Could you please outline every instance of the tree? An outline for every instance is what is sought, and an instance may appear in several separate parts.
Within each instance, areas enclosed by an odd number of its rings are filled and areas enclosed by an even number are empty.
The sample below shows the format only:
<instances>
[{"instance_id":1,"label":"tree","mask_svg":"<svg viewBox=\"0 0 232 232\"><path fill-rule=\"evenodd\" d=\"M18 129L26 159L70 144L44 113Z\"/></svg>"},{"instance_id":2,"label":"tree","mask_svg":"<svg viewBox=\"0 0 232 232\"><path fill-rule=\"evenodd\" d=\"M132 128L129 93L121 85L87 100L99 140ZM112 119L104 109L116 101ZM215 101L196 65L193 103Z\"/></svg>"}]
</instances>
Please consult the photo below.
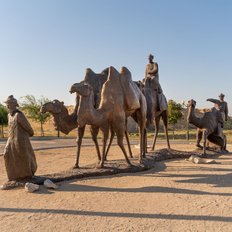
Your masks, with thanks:
<instances>
[{"instance_id":1,"label":"tree","mask_svg":"<svg viewBox=\"0 0 232 232\"><path fill-rule=\"evenodd\" d=\"M229 116L227 121L225 121L224 125L224 129L227 130L231 130L232 128L232 117Z\"/></svg>"},{"instance_id":2,"label":"tree","mask_svg":"<svg viewBox=\"0 0 232 232\"><path fill-rule=\"evenodd\" d=\"M182 118L182 108L181 104L174 102L176 101L170 100L168 102L168 123L171 124L172 124L173 128L173 138L174 140L174 135L175 125L178 121L179 120Z\"/></svg>"},{"instance_id":3,"label":"tree","mask_svg":"<svg viewBox=\"0 0 232 232\"><path fill-rule=\"evenodd\" d=\"M4 137L4 126L8 124L8 111L6 107L1 104L0 105L0 127L1 125L0 132L1 136Z\"/></svg>"},{"instance_id":4,"label":"tree","mask_svg":"<svg viewBox=\"0 0 232 232\"><path fill-rule=\"evenodd\" d=\"M29 118L30 118L35 121L40 123L41 135L42 136L44 136L44 132L43 125L44 124L49 120L50 116L50 114L48 113L42 113L40 110L43 104L44 104L50 101L50 100L44 97L39 98L41 99L37 99L32 95L27 95L23 97L22 96L22 101L20 105L21 109L24 111L25 111Z\"/></svg>"}]
</instances>

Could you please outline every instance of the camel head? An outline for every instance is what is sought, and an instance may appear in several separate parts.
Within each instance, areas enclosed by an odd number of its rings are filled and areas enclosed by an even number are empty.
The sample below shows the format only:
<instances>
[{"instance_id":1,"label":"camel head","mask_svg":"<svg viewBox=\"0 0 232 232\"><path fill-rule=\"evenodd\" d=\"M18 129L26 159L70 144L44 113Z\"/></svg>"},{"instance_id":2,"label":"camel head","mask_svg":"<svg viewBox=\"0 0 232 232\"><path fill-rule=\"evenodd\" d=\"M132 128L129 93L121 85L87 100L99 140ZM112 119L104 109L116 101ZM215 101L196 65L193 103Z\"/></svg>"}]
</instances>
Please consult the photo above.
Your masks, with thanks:
<instances>
[{"instance_id":1,"label":"camel head","mask_svg":"<svg viewBox=\"0 0 232 232\"><path fill-rule=\"evenodd\" d=\"M188 107L190 107L195 108L196 104L196 101L192 99L190 100L188 100Z\"/></svg>"},{"instance_id":2,"label":"camel head","mask_svg":"<svg viewBox=\"0 0 232 232\"><path fill-rule=\"evenodd\" d=\"M84 97L86 97L90 95L90 94L93 90L93 89L88 83L81 81L83 82L73 84L70 89L70 92L71 94L75 92L80 95Z\"/></svg>"},{"instance_id":3,"label":"camel head","mask_svg":"<svg viewBox=\"0 0 232 232\"><path fill-rule=\"evenodd\" d=\"M68 112L65 106L64 107L64 102L60 102L60 101L56 99L50 102L45 103L41 108L41 112L44 113L48 112L52 114L58 114L62 112L66 112L66 111Z\"/></svg>"}]
</instances>

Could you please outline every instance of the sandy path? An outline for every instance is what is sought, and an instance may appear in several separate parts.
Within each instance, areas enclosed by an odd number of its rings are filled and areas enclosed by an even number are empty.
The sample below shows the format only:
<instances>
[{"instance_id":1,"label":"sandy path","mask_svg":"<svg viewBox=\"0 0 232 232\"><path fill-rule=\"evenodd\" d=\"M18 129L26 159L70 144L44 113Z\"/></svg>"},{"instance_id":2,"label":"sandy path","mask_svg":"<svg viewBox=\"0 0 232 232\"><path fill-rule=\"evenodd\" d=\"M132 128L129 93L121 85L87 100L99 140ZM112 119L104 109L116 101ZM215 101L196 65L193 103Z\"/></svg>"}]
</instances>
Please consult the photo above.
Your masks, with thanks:
<instances>
[{"instance_id":1,"label":"sandy path","mask_svg":"<svg viewBox=\"0 0 232 232\"><path fill-rule=\"evenodd\" d=\"M218 164L202 165L196 165L183 160L175 160L157 163L156 167L148 172L97 178L92 178L62 183L58 191L49 191L43 188L37 193L32 194L26 193L21 189L0 192L0 231L232 231L232 174L231 170L232 160L232 155L224 155L217 159ZM36 152L39 166L38 174L48 173L48 169L55 172L71 167L74 157L74 149L59 149L55 150ZM84 148L81 164L91 163L95 157L93 153L93 148ZM111 152L111 159L123 157L120 151L115 147ZM3 161L0 157L0 182L4 179ZM192 149L191 145L175 145L175 149Z\"/></svg>"}]
</instances>

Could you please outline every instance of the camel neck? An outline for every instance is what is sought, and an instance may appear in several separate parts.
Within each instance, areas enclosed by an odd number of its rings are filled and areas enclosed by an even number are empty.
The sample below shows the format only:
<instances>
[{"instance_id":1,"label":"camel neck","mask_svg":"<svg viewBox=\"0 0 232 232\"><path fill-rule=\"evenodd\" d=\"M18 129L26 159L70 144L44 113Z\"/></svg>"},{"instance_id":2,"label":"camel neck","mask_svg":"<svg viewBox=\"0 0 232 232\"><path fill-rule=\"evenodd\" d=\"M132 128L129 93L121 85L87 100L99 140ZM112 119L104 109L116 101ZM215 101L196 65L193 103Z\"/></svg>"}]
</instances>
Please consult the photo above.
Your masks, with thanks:
<instances>
[{"instance_id":1,"label":"camel neck","mask_svg":"<svg viewBox=\"0 0 232 232\"><path fill-rule=\"evenodd\" d=\"M77 128L77 122L76 117L72 116L74 115L64 114L53 114L54 119L54 123L57 129L58 130L65 134L67 134L74 129Z\"/></svg>"},{"instance_id":2,"label":"camel neck","mask_svg":"<svg viewBox=\"0 0 232 232\"><path fill-rule=\"evenodd\" d=\"M188 115L187 119L188 117L188 122L194 125L199 128L203 127L201 125L201 119L195 116L195 108L191 106L190 106L188 111Z\"/></svg>"},{"instance_id":3,"label":"camel neck","mask_svg":"<svg viewBox=\"0 0 232 232\"><path fill-rule=\"evenodd\" d=\"M78 119L77 121L80 127L81 127L87 124L90 125L94 125L98 126L102 125L105 121L104 118L104 114L100 107L99 109L97 109L94 108L94 102L93 91L91 91L91 93L87 96L81 96L80 98L80 102L78 110Z\"/></svg>"}]
</instances>

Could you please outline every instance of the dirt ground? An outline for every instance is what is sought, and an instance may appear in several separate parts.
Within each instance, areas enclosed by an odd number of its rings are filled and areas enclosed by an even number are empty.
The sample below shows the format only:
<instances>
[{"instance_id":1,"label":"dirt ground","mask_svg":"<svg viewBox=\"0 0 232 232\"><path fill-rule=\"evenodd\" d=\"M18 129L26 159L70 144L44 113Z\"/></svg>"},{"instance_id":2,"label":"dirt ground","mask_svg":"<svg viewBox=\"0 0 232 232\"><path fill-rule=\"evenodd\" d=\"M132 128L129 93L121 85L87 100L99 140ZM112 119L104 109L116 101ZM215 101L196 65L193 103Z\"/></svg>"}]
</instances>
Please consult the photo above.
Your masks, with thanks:
<instances>
[{"instance_id":1,"label":"dirt ground","mask_svg":"<svg viewBox=\"0 0 232 232\"><path fill-rule=\"evenodd\" d=\"M144 172L132 174L121 174L113 176L87 178L59 183L59 190L48 190L43 187L36 193L27 193L22 189L0 191L0 231L108 231L232 231L232 154L227 154L216 158L217 164L194 164L181 159L158 162L154 169ZM36 151L38 166L37 175L52 173L62 171L72 167L75 161L75 148L65 148L40 151ZM82 149L80 166L97 162L95 147L89 146ZM123 155L116 145L110 150L109 159L123 159ZM189 151L195 149L192 144L172 144L173 149ZM3 157L0 157L0 184L6 180ZM133 153L137 154L139 149L133 148ZM165 148L165 144L159 146L156 148ZM232 150L231 145L228 150Z\"/></svg>"}]
</instances>

